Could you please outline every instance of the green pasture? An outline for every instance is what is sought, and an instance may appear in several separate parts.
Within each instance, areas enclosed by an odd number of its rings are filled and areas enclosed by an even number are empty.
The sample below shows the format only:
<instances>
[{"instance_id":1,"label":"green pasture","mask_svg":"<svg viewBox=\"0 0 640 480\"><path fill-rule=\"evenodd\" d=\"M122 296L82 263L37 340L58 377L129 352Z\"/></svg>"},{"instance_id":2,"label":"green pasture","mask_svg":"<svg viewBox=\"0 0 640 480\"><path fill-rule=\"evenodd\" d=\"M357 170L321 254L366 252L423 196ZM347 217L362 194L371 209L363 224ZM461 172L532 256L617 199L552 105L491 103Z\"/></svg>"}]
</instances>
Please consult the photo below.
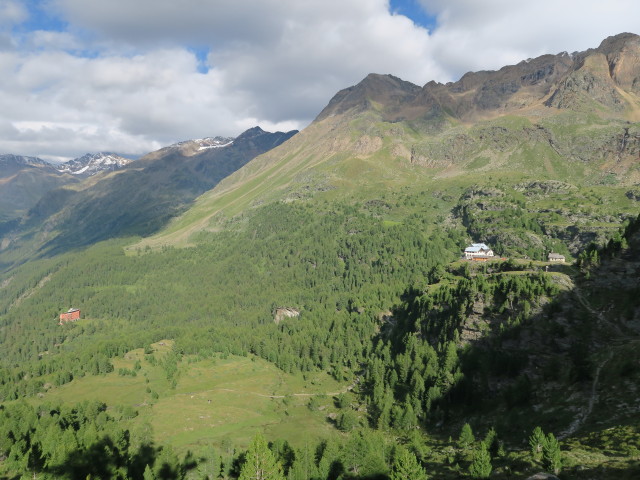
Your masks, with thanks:
<instances>
[{"instance_id":1,"label":"green pasture","mask_svg":"<svg viewBox=\"0 0 640 480\"><path fill-rule=\"evenodd\" d=\"M338 411L333 402L333 396L346 390L346 385L338 383L325 373L289 374L283 372L270 363L257 357L238 357L198 359L194 357L185 357L179 362L176 387L172 389L161 364L164 356L171 348L173 342L166 340L153 345L154 366L140 348L113 360L114 372L100 376L86 376L59 387L52 387L41 397L33 400L34 404L45 401L67 403L95 400L105 402L110 410L128 406L138 411L138 416L131 420L132 425L146 423L152 426L155 443L172 445L178 451L198 451L210 445L218 446L229 443L245 448L257 431L263 432L267 438L286 438L293 446L302 445L304 440L326 438L339 434L329 417L329 413ZM134 376L118 374L120 369L133 370L137 360L141 366ZM308 405L311 397L317 397L313 410ZM151 392L159 394L156 399Z\"/></svg>"}]
</instances>

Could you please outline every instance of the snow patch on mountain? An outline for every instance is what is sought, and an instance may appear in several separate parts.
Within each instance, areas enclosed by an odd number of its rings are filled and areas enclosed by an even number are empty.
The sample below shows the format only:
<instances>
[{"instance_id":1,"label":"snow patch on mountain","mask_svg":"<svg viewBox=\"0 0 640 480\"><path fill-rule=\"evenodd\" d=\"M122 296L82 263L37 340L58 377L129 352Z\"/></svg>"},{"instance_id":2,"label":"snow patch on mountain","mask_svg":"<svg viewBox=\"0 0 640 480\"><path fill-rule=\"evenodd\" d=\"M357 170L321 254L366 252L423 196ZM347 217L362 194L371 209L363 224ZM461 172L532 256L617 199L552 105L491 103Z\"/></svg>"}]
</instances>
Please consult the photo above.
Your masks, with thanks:
<instances>
[{"instance_id":1,"label":"snow patch on mountain","mask_svg":"<svg viewBox=\"0 0 640 480\"><path fill-rule=\"evenodd\" d=\"M225 137L218 136L214 137L207 137L199 139L188 140L177 143L171 146L180 147L191 144L195 143L199 150L206 150L214 148L222 148L228 146L232 144L235 138L229 137Z\"/></svg>"},{"instance_id":2,"label":"snow patch on mountain","mask_svg":"<svg viewBox=\"0 0 640 480\"><path fill-rule=\"evenodd\" d=\"M225 143L219 143L219 142L211 144L206 143L206 142L211 139L200 139L195 141L200 144L198 150L204 150L216 148L222 148L230 145L233 143L233 139L228 139L230 140Z\"/></svg>"},{"instance_id":3,"label":"snow patch on mountain","mask_svg":"<svg viewBox=\"0 0 640 480\"><path fill-rule=\"evenodd\" d=\"M67 173L80 176L91 176L103 171L112 171L124 167L134 160L125 158L113 153L105 152L99 152L101 153L89 154L64 163L57 166L58 170L63 173Z\"/></svg>"}]
</instances>

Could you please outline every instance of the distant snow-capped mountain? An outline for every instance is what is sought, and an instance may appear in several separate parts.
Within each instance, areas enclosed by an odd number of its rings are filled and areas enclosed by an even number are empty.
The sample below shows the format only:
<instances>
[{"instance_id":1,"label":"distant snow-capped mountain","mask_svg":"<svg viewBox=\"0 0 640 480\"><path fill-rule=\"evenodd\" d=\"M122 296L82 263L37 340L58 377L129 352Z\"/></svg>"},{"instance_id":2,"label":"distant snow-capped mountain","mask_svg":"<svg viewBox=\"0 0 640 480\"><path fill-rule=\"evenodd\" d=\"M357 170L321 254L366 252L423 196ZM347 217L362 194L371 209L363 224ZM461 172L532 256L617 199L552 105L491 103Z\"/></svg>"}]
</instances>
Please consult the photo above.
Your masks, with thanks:
<instances>
[{"instance_id":1,"label":"distant snow-capped mountain","mask_svg":"<svg viewBox=\"0 0 640 480\"><path fill-rule=\"evenodd\" d=\"M123 167L132 162L133 160L125 158L113 153L103 152L92 154L87 154L83 156L56 166L60 172L86 177L91 176L103 171L112 171Z\"/></svg>"},{"instance_id":2,"label":"distant snow-capped mountain","mask_svg":"<svg viewBox=\"0 0 640 480\"><path fill-rule=\"evenodd\" d=\"M208 137L197 139L184 140L170 145L154 152L149 153L140 159L141 160L157 158L168 154L171 152L175 153L178 152L183 156L189 157L205 153L207 151L215 150L231 146L234 143L235 139L231 137L215 136L217 137Z\"/></svg>"},{"instance_id":3,"label":"distant snow-capped mountain","mask_svg":"<svg viewBox=\"0 0 640 480\"><path fill-rule=\"evenodd\" d=\"M206 150L214 148L219 148L228 146L232 144L235 138L229 137L225 137L217 136L215 137L209 137L198 139L189 140L183 141L173 145L178 147L183 146L187 144L194 144L194 143L198 146L198 150Z\"/></svg>"}]
</instances>

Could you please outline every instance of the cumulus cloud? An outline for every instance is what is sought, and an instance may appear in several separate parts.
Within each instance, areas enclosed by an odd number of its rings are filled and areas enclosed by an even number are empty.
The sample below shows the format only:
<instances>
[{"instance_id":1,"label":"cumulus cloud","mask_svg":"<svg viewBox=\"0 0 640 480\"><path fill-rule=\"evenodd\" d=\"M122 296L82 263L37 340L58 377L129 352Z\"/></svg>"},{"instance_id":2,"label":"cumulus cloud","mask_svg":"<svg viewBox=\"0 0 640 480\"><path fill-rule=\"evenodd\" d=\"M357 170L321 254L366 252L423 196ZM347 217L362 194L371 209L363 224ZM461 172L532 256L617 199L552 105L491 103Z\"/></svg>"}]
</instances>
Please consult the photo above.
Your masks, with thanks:
<instances>
[{"instance_id":1,"label":"cumulus cloud","mask_svg":"<svg viewBox=\"0 0 640 480\"><path fill-rule=\"evenodd\" d=\"M599 42L609 36L624 32L638 33L638 19L640 15L640 3L634 0L613 0L606 2L587 0L541 0L534 2L515 2L508 0L419 0L425 9L437 18L437 26L431 38L435 60L456 79L464 73L484 69L495 69L508 64L514 64L524 59L550 53L581 51L598 46Z\"/></svg>"},{"instance_id":2,"label":"cumulus cloud","mask_svg":"<svg viewBox=\"0 0 640 480\"><path fill-rule=\"evenodd\" d=\"M80 58L70 53L55 51L45 51L23 58L16 54L0 59L0 75L8 80L0 93L0 112L11 112L11 119L28 151L19 153L61 156L75 156L87 151L110 150L132 153L143 153L176 140L210 134L216 131L215 118L234 118L220 100L216 87L216 72L212 71L205 75L198 73L196 57L182 49L155 51L134 57L112 56L93 58ZM7 151L7 138L0 140L0 149ZM225 133L238 133L235 127L227 128Z\"/></svg>"},{"instance_id":3,"label":"cumulus cloud","mask_svg":"<svg viewBox=\"0 0 640 480\"><path fill-rule=\"evenodd\" d=\"M313 119L337 91L354 84L371 72L390 73L420 85L432 80L450 81L471 70L495 68L541 54L590 48L609 35L634 29L633 20L640 17L640 4L631 0L611 0L605 3L586 0L515 2L504 0L418 0L436 20L432 32L390 11L389 0L134 0L49 0L41 4L49 16L58 16L60 28L36 28L16 34L13 28L26 20L30 12L17 0L0 0L0 147L0 151L53 157L78 156L89 151L105 150L141 154L178 140L213 135L236 135L257 124L266 129L300 129Z\"/></svg>"}]
</instances>

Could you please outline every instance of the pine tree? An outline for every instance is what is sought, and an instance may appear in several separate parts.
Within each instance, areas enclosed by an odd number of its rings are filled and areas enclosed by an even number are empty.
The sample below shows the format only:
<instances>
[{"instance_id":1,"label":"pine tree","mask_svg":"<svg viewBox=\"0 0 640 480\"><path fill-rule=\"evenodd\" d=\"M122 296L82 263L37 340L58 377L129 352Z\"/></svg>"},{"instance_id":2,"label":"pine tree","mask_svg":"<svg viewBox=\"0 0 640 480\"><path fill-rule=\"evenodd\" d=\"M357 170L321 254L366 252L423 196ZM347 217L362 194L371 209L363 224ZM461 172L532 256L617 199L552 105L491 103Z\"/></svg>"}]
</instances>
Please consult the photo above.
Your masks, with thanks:
<instances>
[{"instance_id":1,"label":"pine tree","mask_svg":"<svg viewBox=\"0 0 640 480\"><path fill-rule=\"evenodd\" d=\"M543 462L546 468L553 472L555 475L559 474L562 466L562 459L560 447L558 441L552 433L549 433L546 439L546 441L543 447Z\"/></svg>"},{"instance_id":2,"label":"pine tree","mask_svg":"<svg viewBox=\"0 0 640 480\"><path fill-rule=\"evenodd\" d=\"M532 434L529 438L530 451L534 461L537 461L541 460L544 446L546 443L546 438L544 433L542 429L538 426L533 430Z\"/></svg>"},{"instance_id":3,"label":"pine tree","mask_svg":"<svg viewBox=\"0 0 640 480\"><path fill-rule=\"evenodd\" d=\"M319 462L318 463L318 474L321 479L329 478L333 470L336 470L337 462L339 456L341 452L342 446L329 438L324 444Z\"/></svg>"},{"instance_id":4,"label":"pine tree","mask_svg":"<svg viewBox=\"0 0 640 480\"><path fill-rule=\"evenodd\" d=\"M474 453L472 462L469 469L471 476L476 479L484 479L489 478L492 468L490 455L484 442L481 442L478 448Z\"/></svg>"},{"instance_id":5,"label":"pine tree","mask_svg":"<svg viewBox=\"0 0 640 480\"><path fill-rule=\"evenodd\" d=\"M306 480L317 477L318 470L315 464L314 452L307 441L302 449L295 451L295 458L287 476L289 480Z\"/></svg>"},{"instance_id":6,"label":"pine tree","mask_svg":"<svg viewBox=\"0 0 640 480\"><path fill-rule=\"evenodd\" d=\"M465 423L462 428L460 434L458 441L459 448L465 448L471 445L475 440L471 427L468 423Z\"/></svg>"},{"instance_id":7,"label":"pine tree","mask_svg":"<svg viewBox=\"0 0 640 480\"><path fill-rule=\"evenodd\" d=\"M485 436L483 442L486 446L492 458L497 457L500 444L495 428L491 427Z\"/></svg>"},{"instance_id":8,"label":"pine tree","mask_svg":"<svg viewBox=\"0 0 640 480\"><path fill-rule=\"evenodd\" d=\"M284 480L281 466L276 460L273 454L269 449L265 438L258 432L252 441L246 454L245 461L240 472L239 480Z\"/></svg>"},{"instance_id":9,"label":"pine tree","mask_svg":"<svg viewBox=\"0 0 640 480\"><path fill-rule=\"evenodd\" d=\"M155 480L156 478L153 472L153 471L147 463L143 475L143 479L146 480Z\"/></svg>"},{"instance_id":10,"label":"pine tree","mask_svg":"<svg viewBox=\"0 0 640 480\"><path fill-rule=\"evenodd\" d=\"M405 447L399 446L396 450L395 456L390 477L393 480L425 480L428 478L424 470L417 460L415 455Z\"/></svg>"}]
</instances>

